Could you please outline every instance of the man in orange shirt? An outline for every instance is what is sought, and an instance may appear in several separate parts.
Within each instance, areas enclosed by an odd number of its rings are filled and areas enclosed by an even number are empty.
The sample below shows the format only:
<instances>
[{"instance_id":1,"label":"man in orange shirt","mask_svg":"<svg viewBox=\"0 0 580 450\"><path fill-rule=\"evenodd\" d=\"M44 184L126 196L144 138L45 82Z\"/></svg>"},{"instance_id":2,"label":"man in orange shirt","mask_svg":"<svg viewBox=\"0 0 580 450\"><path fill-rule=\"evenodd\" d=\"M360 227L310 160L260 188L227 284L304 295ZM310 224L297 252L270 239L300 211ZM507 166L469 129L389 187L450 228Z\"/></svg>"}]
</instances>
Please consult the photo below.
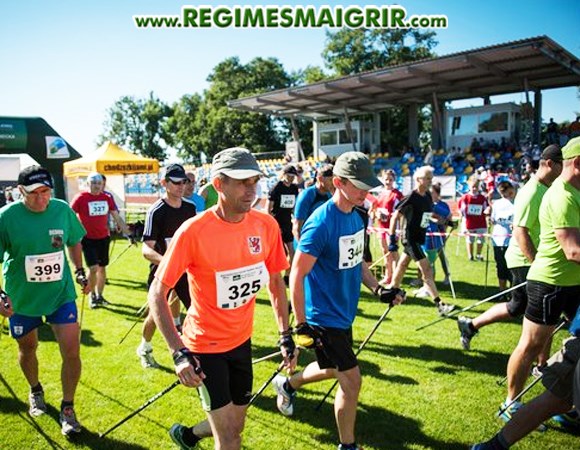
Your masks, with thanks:
<instances>
[{"instance_id":1,"label":"man in orange shirt","mask_svg":"<svg viewBox=\"0 0 580 450\"><path fill-rule=\"evenodd\" d=\"M256 295L261 288L267 286L280 336L279 343L287 368L294 364L293 354L295 349L288 323L288 304L285 287L281 274L288 266L277 222L269 215L251 208L255 198L257 184L262 173L255 159L248 150L240 148L231 148L214 155L212 170L212 183L218 193L218 203L203 214L188 220L177 230L159 266L149 292L149 303L152 314L172 353L179 379L184 386L198 388L202 405L209 419L191 428L176 423L170 430L171 438L183 449L193 448L202 437L214 436L216 449L240 449L242 432L252 389L251 337ZM175 285L184 272L187 273L191 302L184 324L182 337L177 333L166 299L168 291Z\"/></svg>"}]
</instances>

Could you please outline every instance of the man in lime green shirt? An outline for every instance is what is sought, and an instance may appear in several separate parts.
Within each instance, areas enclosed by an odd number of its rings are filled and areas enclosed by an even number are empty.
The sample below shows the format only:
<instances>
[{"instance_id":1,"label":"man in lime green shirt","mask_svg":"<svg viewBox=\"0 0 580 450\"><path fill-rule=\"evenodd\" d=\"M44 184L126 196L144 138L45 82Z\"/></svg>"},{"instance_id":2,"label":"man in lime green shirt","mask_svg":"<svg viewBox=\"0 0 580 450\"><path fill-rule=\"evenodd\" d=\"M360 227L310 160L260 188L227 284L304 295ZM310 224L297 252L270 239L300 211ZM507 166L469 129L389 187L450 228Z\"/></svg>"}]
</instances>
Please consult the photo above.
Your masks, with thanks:
<instances>
[{"instance_id":1,"label":"man in lime green shirt","mask_svg":"<svg viewBox=\"0 0 580 450\"><path fill-rule=\"evenodd\" d=\"M508 397L505 402L511 402L523 389L529 368L546 344L563 312L571 319L574 315L580 303L580 137L572 139L562 150L563 166L561 177L557 178L544 196L540 208L539 216L540 228L540 239L536 255L528 273L527 293L528 299L521 336L508 364L508 374L513 373L518 374L508 381ZM514 410L522 405L517 403L503 414L509 419Z\"/></svg>"},{"instance_id":2,"label":"man in lime green shirt","mask_svg":"<svg viewBox=\"0 0 580 450\"><path fill-rule=\"evenodd\" d=\"M31 388L29 396L29 414L34 417L47 412L43 389L39 380L38 360L36 353L38 342L37 328L43 323L43 317L51 325L62 354L62 382L63 398L60 409L61 432L67 436L81 431L73 406L74 396L81 372L79 329L77 321L76 294L73 279L66 255L65 246L75 267L76 280L88 293L88 284L82 264L81 241L85 231L75 214L65 201L51 198L53 184L50 172L39 166L31 166L19 172L18 187L23 200L12 203L0 209L0 253L3 259L3 275L6 292L0 289L0 315L10 318L10 331L18 344L20 366Z\"/></svg>"},{"instance_id":3,"label":"man in lime green shirt","mask_svg":"<svg viewBox=\"0 0 580 450\"><path fill-rule=\"evenodd\" d=\"M526 281L530 266L535 257L540 237L540 225L538 217L541 202L545 193L562 171L562 153L560 147L555 145L548 145L542 153L538 170L518 193L514 203L513 237L510 241L505 255L508 268L512 277L512 286L518 285ZM496 322L524 315L528 300L525 286L512 292L511 299L507 302L497 303L485 312L473 319L461 316L457 319L460 332L460 341L464 350L469 350L471 340L481 328ZM548 347L539 358L538 365L544 365L549 357Z\"/></svg>"}]
</instances>

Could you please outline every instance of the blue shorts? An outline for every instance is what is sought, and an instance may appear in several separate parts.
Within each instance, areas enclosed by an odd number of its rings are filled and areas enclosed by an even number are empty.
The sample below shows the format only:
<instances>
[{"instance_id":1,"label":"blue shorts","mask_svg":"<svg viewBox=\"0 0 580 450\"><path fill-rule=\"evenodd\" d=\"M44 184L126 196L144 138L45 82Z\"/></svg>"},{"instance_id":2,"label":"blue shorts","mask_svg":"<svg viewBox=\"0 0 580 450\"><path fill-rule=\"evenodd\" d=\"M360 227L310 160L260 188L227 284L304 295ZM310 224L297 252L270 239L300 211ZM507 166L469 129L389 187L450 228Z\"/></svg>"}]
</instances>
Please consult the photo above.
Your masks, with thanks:
<instances>
[{"instance_id":1,"label":"blue shorts","mask_svg":"<svg viewBox=\"0 0 580 450\"><path fill-rule=\"evenodd\" d=\"M26 316L15 313L9 318L10 332L12 337L16 339L21 338L44 323L43 317L36 317ZM77 308L75 300L64 304L52 314L44 316L47 323L54 324L60 324L77 323Z\"/></svg>"}]
</instances>

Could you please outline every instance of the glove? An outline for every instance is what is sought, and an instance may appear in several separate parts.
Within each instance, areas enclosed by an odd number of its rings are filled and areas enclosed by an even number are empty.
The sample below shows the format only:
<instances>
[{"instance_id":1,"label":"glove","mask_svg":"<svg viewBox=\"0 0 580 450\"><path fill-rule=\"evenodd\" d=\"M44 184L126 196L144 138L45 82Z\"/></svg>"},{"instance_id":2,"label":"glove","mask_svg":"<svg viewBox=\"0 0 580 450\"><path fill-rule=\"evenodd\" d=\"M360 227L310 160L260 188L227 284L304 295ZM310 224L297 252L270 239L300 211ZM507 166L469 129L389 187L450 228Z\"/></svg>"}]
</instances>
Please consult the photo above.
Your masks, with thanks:
<instances>
[{"instance_id":1,"label":"glove","mask_svg":"<svg viewBox=\"0 0 580 450\"><path fill-rule=\"evenodd\" d=\"M396 234L391 234L393 235L389 235L389 240L388 251L391 252L396 252L398 249L397 237Z\"/></svg>"},{"instance_id":2,"label":"glove","mask_svg":"<svg viewBox=\"0 0 580 450\"><path fill-rule=\"evenodd\" d=\"M294 341L292 337L291 330L287 330L281 334L280 338L277 344L281 351L285 352L288 358L291 359L293 358L296 347Z\"/></svg>"},{"instance_id":3,"label":"glove","mask_svg":"<svg viewBox=\"0 0 580 450\"><path fill-rule=\"evenodd\" d=\"M185 348L181 348L173 353L172 356L175 367L185 363L188 363L193 366L195 373L199 375L202 371L202 370L198 363L193 354L189 349Z\"/></svg>"},{"instance_id":4,"label":"glove","mask_svg":"<svg viewBox=\"0 0 580 450\"><path fill-rule=\"evenodd\" d=\"M405 300L406 296L406 292L399 288L386 288L379 285L374 291L375 295L379 297L379 300L383 303L387 303L391 306L394 306L394 301L398 295L402 297L403 301Z\"/></svg>"},{"instance_id":5,"label":"glove","mask_svg":"<svg viewBox=\"0 0 580 450\"><path fill-rule=\"evenodd\" d=\"M87 279L85 271L83 267L81 267L76 269L75 274L75 279L78 284L84 288L84 287L88 285L88 279Z\"/></svg>"},{"instance_id":6,"label":"glove","mask_svg":"<svg viewBox=\"0 0 580 450\"><path fill-rule=\"evenodd\" d=\"M320 346L320 337L319 332L305 322L296 325L295 331L297 344L301 346L307 348L312 348Z\"/></svg>"}]
</instances>

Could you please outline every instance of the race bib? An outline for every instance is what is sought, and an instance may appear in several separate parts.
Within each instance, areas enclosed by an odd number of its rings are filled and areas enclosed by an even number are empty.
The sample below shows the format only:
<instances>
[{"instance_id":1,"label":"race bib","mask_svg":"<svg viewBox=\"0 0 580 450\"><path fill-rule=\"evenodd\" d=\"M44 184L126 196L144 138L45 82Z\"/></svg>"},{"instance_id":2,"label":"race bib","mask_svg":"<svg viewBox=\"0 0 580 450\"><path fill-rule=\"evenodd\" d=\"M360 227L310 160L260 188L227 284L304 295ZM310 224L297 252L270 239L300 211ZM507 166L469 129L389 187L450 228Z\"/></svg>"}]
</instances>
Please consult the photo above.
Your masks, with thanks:
<instances>
[{"instance_id":1,"label":"race bib","mask_svg":"<svg viewBox=\"0 0 580 450\"><path fill-rule=\"evenodd\" d=\"M92 202L88 202L89 217L90 216L100 216L107 215L109 211L108 202L106 201L90 201Z\"/></svg>"},{"instance_id":2,"label":"race bib","mask_svg":"<svg viewBox=\"0 0 580 450\"><path fill-rule=\"evenodd\" d=\"M260 289L268 283L269 279L269 274L263 261L253 265L226 271L216 272L217 307L221 309L235 309L244 305L257 294Z\"/></svg>"},{"instance_id":3,"label":"race bib","mask_svg":"<svg viewBox=\"0 0 580 450\"><path fill-rule=\"evenodd\" d=\"M379 220L383 222L387 222L389 218L390 214L389 210L385 208L380 207L376 209L379 214Z\"/></svg>"},{"instance_id":4,"label":"race bib","mask_svg":"<svg viewBox=\"0 0 580 450\"><path fill-rule=\"evenodd\" d=\"M483 210L483 205L479 205L471 204L467 206L467 214L470 215L481 215Z\"/></svg>"},{"instance_id":5,"label":"race bib","mask_svg":"<svg viewBox=\"0 0 580 450\"><path fill-rule=\"evenodd\" d=\"M364 230L361 230L353 235L339 237L339 270L348 269L353 267L361 263L363 259L364 245Z\"/></svg>"},{"instance_id":6,"label":"race bib","mask_svg":"<svg viewBox=\"0 0 580 450\"><path fill-rule=\"evenodd\" d=\"M65 260L63 251L38 255L27 255L25 258L25 270L28 283L29 282L49 282L60 281L62 278L63 269Z\"/></svg>"},{"instance_id":7,"label":"race bib","mask_svg":"<svg viewBox=\"0 0 580 450\"><path fill-rule=\"evenodd\" d=\"M282 194L280 200L280 207L285 209L294 208L295 204L295 199L297 198L293 195Z\"/></svg>"},{"instance_id":8,"label":"race bib","mask_svg":"<svg viewBox=\"0 0 580 450\"><path fill-rule=\"evenodd\" d=\"M422 215L420 226L422 228L427 228L429 225L431 221L432 213L430 212L424 212Z\"/></svg>"}]
</instances>

